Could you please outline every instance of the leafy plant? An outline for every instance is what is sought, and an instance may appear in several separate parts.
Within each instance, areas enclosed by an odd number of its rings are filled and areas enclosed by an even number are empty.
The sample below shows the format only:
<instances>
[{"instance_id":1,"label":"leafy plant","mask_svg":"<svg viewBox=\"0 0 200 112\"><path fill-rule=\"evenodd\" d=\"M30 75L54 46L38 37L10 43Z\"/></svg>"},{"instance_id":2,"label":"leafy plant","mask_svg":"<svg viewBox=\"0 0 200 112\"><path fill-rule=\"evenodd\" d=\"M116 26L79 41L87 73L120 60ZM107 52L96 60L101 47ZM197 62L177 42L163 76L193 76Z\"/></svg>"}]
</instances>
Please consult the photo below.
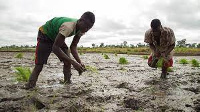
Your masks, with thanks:
<instances>
[{"instance_id":1,"label":"leafy plant","mask_svg":"<svg viewBox=\"0 0 200 112\"><path fill-rule=\"evenodd\" d=\"M110 59L108 55L106 54L104 54L104 59Z\"/></svg>"},{"instance_id":2,"label":"leafy plant","mask_svg":"<svg viewBox=\"0 0 200 112\"><path fill-rule=\"evenodd\" d=\"M119 60L119 64L128 64L128 60L124 57L121 57Z\"/></svg>"},{"instance_id":3,"label":"leafy plant","mask_svg":"<svg viewBox=\"0 0 200 112\"><path fill-rule=\"evenodd\" d=\"M181 64L188 64L189 63L187 59L180 59L179 62Z\"/></svg>"},{"instance_id":4,"label":"leafy plant","mask_svg":"<svg viewBox=\"0 0 200 112\"><path fill-rule=\"evenodd\" d=\"M32 58L33 61L36 59L35 54Z\"/></svg>"},{"instance_id":5,"label":"leafy plant","mask_svg":"<svg viewBox=\"0 0 200 112\"><path fill-rule=\"evenodd\" d=\"M143 55L142 58L144 59L148 59L148 56L147 55Z\"/></svg>"},{"instance_id":6,"label":"leafy plant","mask_svg":"<svg viewBox=\"0 0 200 112\"><path fill-rule=\"evenodd\" d=\"M17 75L17 81L26 81L27 82L28 81L31 74L31 72L30 68L26 67L17 67L15 68L16 70L15 74Z\"/></svg>"},{"instance_id":7,"label":"leafy plant","mask_svg":"<svg viewBox=\"0 0 200 112\"><path fill-rule=\"evenodd\" d=\"M200 67L200 61L199 63L196 59L192 59L191 61L192 65L192 67Z\"/></svg>"},{"instance_id":8,"label":"leafy plant","mask_svg":"<svg viewBox=\"0 0 200 112\"><path fill-rule=\"evenodd\" d=\"M163 58L160 58L157 63L156 65L158 68L162 68L163 64Z\"/></svg>"},{"instance_id":9,"label":"leafy plant","mask_svg":"<svg viewBox=\"0 0 200 112\"><path fill-rule=\"evenodd\" d=\"M167 72L174 72L174 71L172 67L168 67L167 70Z\"/></svg>"},{"instance_id":10,"label":"leafy plant","mask_svg":"<svg viewBox=\"0 0 200 112\"><path fill-rule=\"evenodd\" d=\"M24 55L23 53L17 53L15 57L16 58L22 59Z\"/></svg>"},{"instance_id":11,"label":"leafy plant","mask_svg":"<svg viewBox=\"0 0 200 112\"><path fill-rule=\"evenodd\" d=\"M89 71L96 73L98 73L98 72L96 67L88 66L88 64L85 68Z\"/></svg>"}]
</instances>

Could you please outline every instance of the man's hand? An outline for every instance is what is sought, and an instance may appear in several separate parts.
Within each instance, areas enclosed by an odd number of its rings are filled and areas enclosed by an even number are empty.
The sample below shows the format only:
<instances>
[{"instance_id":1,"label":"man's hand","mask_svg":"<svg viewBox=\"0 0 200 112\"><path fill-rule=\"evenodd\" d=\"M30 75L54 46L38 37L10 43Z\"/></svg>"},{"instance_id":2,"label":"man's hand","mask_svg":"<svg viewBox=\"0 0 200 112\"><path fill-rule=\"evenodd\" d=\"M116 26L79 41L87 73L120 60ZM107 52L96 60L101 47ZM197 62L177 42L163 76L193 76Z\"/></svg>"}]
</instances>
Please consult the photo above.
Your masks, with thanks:
<instances>
[{"instance_id":1,"label":"man's hand","mask_svg":"<svg viewBox=\"0 0 200 112\"><path fill-rule=\"evenodd\" d=\"M84 70L84 69L81 64L78 63L74 61L73 60L72 64L75 69L79 72L83 72Z\"/></svg>"},{"instance_id":2,"label":"man's hand","mask_svg":"<svg viewBox=\"0 0 200 112\"><path fill-rule=\"evenodd\" d=\"M167 55L166 54L166 52L161 52L161 55L164 59Z\"/></svg>"}]
</instances>

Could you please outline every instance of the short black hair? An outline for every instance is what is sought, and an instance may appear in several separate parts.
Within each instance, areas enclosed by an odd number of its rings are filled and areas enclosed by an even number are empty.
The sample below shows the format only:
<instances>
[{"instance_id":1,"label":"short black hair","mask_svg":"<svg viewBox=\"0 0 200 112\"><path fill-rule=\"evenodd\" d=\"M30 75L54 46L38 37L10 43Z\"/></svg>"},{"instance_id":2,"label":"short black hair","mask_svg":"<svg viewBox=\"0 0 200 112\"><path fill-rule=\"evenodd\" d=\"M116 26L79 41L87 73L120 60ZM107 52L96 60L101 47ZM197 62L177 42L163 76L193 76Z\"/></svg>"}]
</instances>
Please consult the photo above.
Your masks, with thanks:
<instances>
[{"instance_id":1,"label":"short black hair","mask_svg":"<svg viewBox=\"0 0 200 112\"><path fill-rule=\"evenodd\" d=\"M84 13L81 17L82 18L88 19L93 25L95 22L95 16L92 12L88 11Z\"/></svg>"},{"instance_id":2,"label":"short black hair","mask_svg":"<svg viewBox=\"0 0 200 112\"><path fill-rule=\"evenodd\" d=\"M158 19L153 19L151 22L151 28L154 29L158 28L161 24L160 20Z\"/></svg>"}]
</instances>

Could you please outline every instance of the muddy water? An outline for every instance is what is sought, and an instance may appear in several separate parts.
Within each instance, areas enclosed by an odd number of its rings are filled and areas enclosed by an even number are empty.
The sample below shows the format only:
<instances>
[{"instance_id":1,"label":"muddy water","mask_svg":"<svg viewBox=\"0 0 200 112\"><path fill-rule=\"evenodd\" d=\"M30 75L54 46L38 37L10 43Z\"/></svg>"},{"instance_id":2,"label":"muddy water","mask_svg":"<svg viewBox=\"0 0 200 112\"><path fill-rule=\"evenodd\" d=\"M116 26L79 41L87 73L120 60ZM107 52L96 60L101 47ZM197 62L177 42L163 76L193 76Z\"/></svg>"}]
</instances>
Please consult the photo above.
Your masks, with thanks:
<instances>
[{"instance_id":1,"label":"muddy water","mask_svg":"<svg viewBox=\"0 0 200 112\"><path fill-rule=\"evenodd\" d=\"M85 72L79 77L78 73L72 68L73 77L72 75L72 84L66 85L62 84L63 79L62 68L62 64L53 53L49 58L48 63L40 74L36 89L32 90L25 90L20 88L24 85L24 82L18 82L15 80L14 67L20 66L24 66L33 68L34 64L33 57L34 53L25 53L23 59L17 59L13 57L18 53L0 52L0 111L11 111L9 112L18 111L37 111L44 112L42 111L65 112L115 112L131 112L135 111L154 112L183 112L191 112L200 111L200 68L191 67L191 64L184 65L178 64L178 60L185 58L189 60L194 58L200 61L200 56L174 57L174 72L169 73L167 80L162 80L159 78L161 73L161 69L153 69L148 66L145 59L141 58L141 56L133 55L123 55L119 54L116 56L113 54L107 54L111 59L104 59L101 54L84 54L80 56L82 60L85 64L97 69L98 70L89 70ZM126 57L130 64L124 65L118 64L119 57Z\"/></svg>"}]
</instances>

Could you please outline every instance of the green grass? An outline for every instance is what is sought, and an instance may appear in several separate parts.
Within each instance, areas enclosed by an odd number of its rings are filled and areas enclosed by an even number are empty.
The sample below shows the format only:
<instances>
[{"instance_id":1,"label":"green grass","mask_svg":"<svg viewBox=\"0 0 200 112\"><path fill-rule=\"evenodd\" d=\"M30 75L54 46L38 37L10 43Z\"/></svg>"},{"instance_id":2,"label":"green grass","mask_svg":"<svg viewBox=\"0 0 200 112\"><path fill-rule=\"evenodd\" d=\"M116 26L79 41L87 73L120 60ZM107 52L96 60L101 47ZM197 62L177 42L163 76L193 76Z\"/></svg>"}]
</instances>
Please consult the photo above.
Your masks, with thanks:
<instances>
[{"instance_id":1,"label":"green grass","mask_svg":"<svg viewBox=\"0 0 200 112\"><path fill-rule=\"evenodd\" d=\"M200 67L200 61L199 63L196 59L192 59L191 61L192 65L192 67Z\"/></svg>"},{"instance_id":2,"label":"green grass","mask_svg":"<svg viewBox=\"0 0 200 112\"><path fill-rule=\"evenodd\" d=\"M104 59L110 59L108 55L106 54L104 54Z\"/></svg>"},{"instance_id":3,"label":"green grass","mask_svg":"<svg viewBox=\"0 0 200 112\"><path fill-rule=\"evenodd\" d=\"M22 59L24 55L23 53L17 53L15 56L15 58Z\"/></svg>"},{"instance_id":4,"label":"green grass","mask_svg":"<svg viewBox=\"0 0 200 112\"><path fill-rule=\"evenodd\" d=\"M188 64L189 63L187 59L180 59L179 62L179 64Z\"/></svg>"},{"instance_id":5,"label":"green grass","mask_svg":"<svg viewBox=\"0 0 200 112\"><path fill-rule=\"evenodd\" d=\"M17 79L16 77L17 81L23 81L27 82L28 81L31 74L31 72L30 68L26 67L16 67L15 70L16 68L16 72L15 73L17 77Z\"/></svg>"},{"instance_id":6,"label":"green grass","mask_svg":"<svg viewBox=\"0 0 200 112\"><path fill-rule=\"evenodd\" d=\"M143 55L142 58L144 59L148 59L148 56L147 55Z\"/></svg>"},{"instance_id":7,"label":"green grass","mask_svg":"<svg viewBox=\"0 0 200 112\"><path fill-rule=\"evenodd\" d=\"M121 57L119 60L119 64L128 64L128 60L124 57Z\"/></svg>"}]
</instances>

